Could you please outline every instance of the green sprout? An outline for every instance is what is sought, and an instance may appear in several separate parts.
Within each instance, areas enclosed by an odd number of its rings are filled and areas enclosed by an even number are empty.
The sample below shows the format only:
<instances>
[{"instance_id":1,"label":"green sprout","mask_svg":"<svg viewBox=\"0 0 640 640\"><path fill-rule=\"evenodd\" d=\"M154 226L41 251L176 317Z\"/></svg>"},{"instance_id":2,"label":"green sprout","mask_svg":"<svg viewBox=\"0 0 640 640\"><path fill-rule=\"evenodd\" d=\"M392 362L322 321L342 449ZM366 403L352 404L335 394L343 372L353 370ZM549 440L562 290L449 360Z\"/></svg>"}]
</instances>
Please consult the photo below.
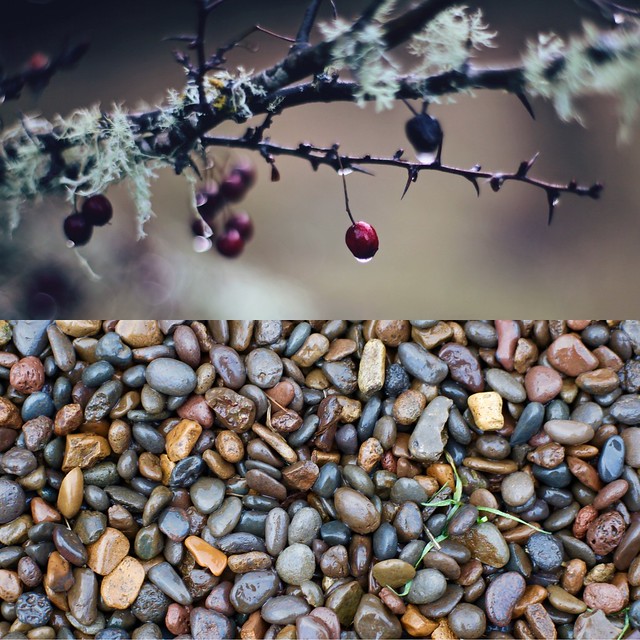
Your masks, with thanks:
<instances>
[{"instance_id":1,"label":"green sprout","mask_svg":"<svg viewBox=\"0 0 640 640\"><path fill-rule=\"evenodd\" d=\"M618 635L616 640L622 640L628 630L630 626L629 609L629 607L625 608L621 613L624 613L625 617L625 621L622 630L619 635Z\"/></svg>"},{"instance_id":2,"label":"green sprout","mask_svg":"<svg viewBox=\"0 0 640 640\"><path fill-rule=\"evenodd\" d=\"M455 486L452 498L437 500L438 495L447 487L448 481L436 491L428 502L422 503L423 507L432 508L449 507L446 518L445 529L457 511L463 504L462 500L463 484L452 456L445 450L445 456L453 471L455 479ZM516 516L495 508L475 505L478 510L507 518L531 528L536 532L552 535L549 531L544 530ZM417 569L427 554L434 548L440 549L439 543L445 540L449 537L446 532L434 537L425 525L425 533L430 537L430 541L426 544L419 558L413 566ZM391 587L391 591L401 597L407 595L411 587L413 580L409 580L400 593ZM628 628L629 622L627 612L625 628L617 640L620 640ZM488 518L485 516L478 518L477 523L487 522Z\"/></svg>"}]
</instances>

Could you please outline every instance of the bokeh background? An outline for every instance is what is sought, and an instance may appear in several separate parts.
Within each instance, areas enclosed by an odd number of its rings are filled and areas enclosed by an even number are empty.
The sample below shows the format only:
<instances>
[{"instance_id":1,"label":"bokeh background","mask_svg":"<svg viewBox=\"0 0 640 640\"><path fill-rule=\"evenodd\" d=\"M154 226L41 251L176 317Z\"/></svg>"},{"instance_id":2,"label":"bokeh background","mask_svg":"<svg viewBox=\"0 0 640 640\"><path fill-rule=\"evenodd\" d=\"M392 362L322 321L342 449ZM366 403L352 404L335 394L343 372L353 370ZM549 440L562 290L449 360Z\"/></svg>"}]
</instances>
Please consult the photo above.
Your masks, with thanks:
<instances>
[{"instance_id":1,"label":"bokeh background","mask_svg":"<svg viewBox=\"0 0 640 640\"><path fill-rule=\"evenodd\" d=\"M525 185L509 184L496 195L485 185L479 199L466 180L427 172L400 202L405 172L379 168L376 176L350 175L348 181L353 212L376 227L382 248L370 264L357 264L343 244L347 222L339 177L326 167L314 173L305 161L279 158L280 182L271 183L267 165L256 156L260 181L241 205L254 217L256 236L239 259L228 260L211 251L200 255L192 250L187 180L165 171L154 185L154 219L147 225L148 239L135 242L133 206L124 185L108 190L116 208L113 225L95 231L91 244L81 251L102 280L91 281L66 246L61 227L68 205L53 198L28 208L12 241L0 239L0 312L10 315L149 317L184 315L195 317L362 317L439 315L477 317L638 316L640 311L638 279L640 275L640 180L639 127L630 145L616 144L617 121L613 101L602 97L581 103L586 127L560 122L549 103L533 101L537 119L532 121L513 95L480 91L474 97L459 97L456 103L433 107L445 130L444 161L452 164L511 170L538 150L541 154L533 173L546 179L600 181L607 187L600 202L565 196L552 226L547 228L545 193ZM0 25L0 54L6 71L18 69L35 49L55 53L66 37L91 39L91 50L75 70L58 74L44 93L0 106L0 116L8 126L21 110L51 115L100 102L104 109L115 101L137 109L141 103L158 104L167 88L183 85L182 69L174 63L166 36L192 30L195 4L187 0L112 0L108 2L4 0ZM284 143L312 142L323 146L339 141L346 152L388 154L405 146L404 125L409 113L401 103L394 111L376 114L373 108L339 104L306 106L287 112L275 120L270 136ZM562 34L577 30L585 16L571 0L487 0L477 4L498 36L499 49L482 52L478 61L509 62L523 50L527 37L552 29ZM304 0L229 0L210 23L209 42L214 47L253 23L293 36L305 6ZM259 51L236 50L229 61L257 69L273 63L288 49L286 43L258 34L249 40ZM362 0L336 0L341 16L352 17L367 3ZM245 128L227 124L219 132L240 134ZM328 2L321 17L329 18Z\"/></svg>"}]
</instances>

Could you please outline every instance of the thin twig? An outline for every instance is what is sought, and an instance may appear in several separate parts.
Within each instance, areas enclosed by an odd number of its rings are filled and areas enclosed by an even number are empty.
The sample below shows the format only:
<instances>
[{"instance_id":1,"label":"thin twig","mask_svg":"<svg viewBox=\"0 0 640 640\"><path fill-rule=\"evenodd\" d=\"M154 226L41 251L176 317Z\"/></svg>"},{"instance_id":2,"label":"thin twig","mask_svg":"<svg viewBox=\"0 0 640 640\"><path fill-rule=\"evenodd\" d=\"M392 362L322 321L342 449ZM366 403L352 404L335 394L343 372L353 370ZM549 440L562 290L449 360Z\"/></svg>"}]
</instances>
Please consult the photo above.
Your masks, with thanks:
<instances>
[{"instance_id":1,"label":"thin twig","mask_svg":"<svg viewBox=\"0 0 640 640\"><path fill-rule=\"evenodd\" d=\"M310 4L308 5L296 36L294 45L290 49L290 53L293 54L300 50L310 46L310 34L317 17L317 16L322 0L311 0Z\"/></svg>"}]
</instances>

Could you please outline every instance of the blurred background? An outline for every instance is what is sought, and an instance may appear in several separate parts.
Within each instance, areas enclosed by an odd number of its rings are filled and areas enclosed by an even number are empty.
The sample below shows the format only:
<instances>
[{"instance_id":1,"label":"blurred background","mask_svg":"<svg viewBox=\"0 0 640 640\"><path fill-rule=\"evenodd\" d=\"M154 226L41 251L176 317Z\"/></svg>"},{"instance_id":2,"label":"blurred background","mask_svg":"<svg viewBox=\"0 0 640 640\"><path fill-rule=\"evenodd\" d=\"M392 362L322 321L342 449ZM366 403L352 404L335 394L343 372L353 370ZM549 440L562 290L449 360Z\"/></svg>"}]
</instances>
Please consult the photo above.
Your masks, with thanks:
<instances>
[{"instance_id":1,"label":"blurred background","mask_svg":"<svg viewBox=\"0 0 640 640\"><path fill-rule=\"evenodd\" d=\"M426 171L400 202L406 174L399 170L380 168L375 177L353 174L347 178L354 215L376 226L381 248L370 264L357 264L343 242L348 224L339 177L325 166L314 173L306 162L291 158L277 159L281 182L271 183L268 166L256 154L259 181L239 207L251 213L256 234L240 257L231 261L212 251L196 254L192 248L187 180L164 170L153 186L155 218L147 224L148 239L136 243L133 206L125 185L113 186L107 194L114 204L113 224L95 231L91 243L80 251L101 279L92 282L65 243L61 223L69 211L66 202L52 198L28 207L12 241L0 239L0 312L6 316L193 317L408 317L445 315L451 317L554 317L577 316L627 317L640 315L637 280L640 272L640 195L638 133L629 145L616 145L617 120L613 100L593 99L580 104L586 126L559 122L551 105L534 100L535 122L512 95L485 91L432 107L445 132L444 161L450 164L508 170L541 151L533 175L557 181L603 182L606 188L600 201L565 196L549 228L544 191L511 182L496 195L484 184L480 199L466 180ZM0 28L0 55L6 72L18 70L35 50L56 54L66 37L90 39L92 48L76 69L58 74L40 97L25 93L21 100L0 106L0 115L7 127L24 110L50 116L97 103L106 109L115 101L134 109L159 103L169 87L182 87L183 75L163 37L193 30L195 7L189 0L112 0L100 3L83 0L4 0ZM321 146L340 142L344 152L392 155L400 146L409 150L403 127L410 114L403 105L378 115L372 107L339 104L305 106L277 117L270 133L274 140L293 145L305 140ZM585 16L572 0L487 0L476 4L498 36L499 49L482 51L477 61L489 64L513 60L536 32L554 30L562 35L578 30ZM280 33L294 35L306 4L303 0L229 0L212 20L207 34L211 48L223 42L255 22ZM249 40L259 51L239 49L230 55L230 62L258 70L280 59L289 44L259 34ZM340 15L351 18L367 3L362 0L336 0ZM242 134L244 125L221 126L219 133ZM330 18L327 2L321 19ZM222 162L228 155L223 149L217 156Z\"/></svg>"}]
</instances>

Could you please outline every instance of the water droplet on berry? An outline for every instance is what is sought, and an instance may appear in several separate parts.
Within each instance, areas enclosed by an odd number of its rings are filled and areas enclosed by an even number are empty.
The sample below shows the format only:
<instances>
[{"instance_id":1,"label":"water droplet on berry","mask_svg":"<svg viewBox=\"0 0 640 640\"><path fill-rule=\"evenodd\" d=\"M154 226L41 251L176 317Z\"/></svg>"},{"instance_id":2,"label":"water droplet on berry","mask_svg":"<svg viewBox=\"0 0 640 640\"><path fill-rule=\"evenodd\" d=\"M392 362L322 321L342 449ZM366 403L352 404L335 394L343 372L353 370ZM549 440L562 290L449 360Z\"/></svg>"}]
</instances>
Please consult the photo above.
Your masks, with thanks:
<instances>
[{"instance_id":1,"label":"water droplet on berry","mask_svg":"<svg viewBox=\"0 0 640 640\"><path fill-rule=\"evenodd\" d=\"M212 243L210 239L206 237L202 236L197 236L193 238L192 244L194 252L199 253L203 253L211 249Z\"/></svg>"},{"instance_id":2,"label":"water droplet on berry","mask_svg":"<svg viewBox=\"0 0 640 640\"><path fill-rule=\"evenodd\" d=\"M363 264L371 262L373 258L371 257L369 258L355 258L358 263L362 263Z\"/></svg>"},{"instance_id":3,"label":"water droplet on berry","mask_svg":"<svg viewBox=\"0 0 640 640\"><path fill-rule=\"evenodd\" d=\"M347 168L342 168L337 171L338 175L342 176L346 176L351 174L352 172L353 174L353 169L350 167L345 167Z\"/></svg>"},{"instance_id":4,"label":"water droplet on berry","mask_svg":"<svg viewBox=\"0 0 640 640\"><path fill-rule=\"evenodd\" d=\"M424 164L432 164L435 160L438 154L434 151L435 152L422 152L416 153L416 157L419 163Z\"/></svg>"}]
</instances>

